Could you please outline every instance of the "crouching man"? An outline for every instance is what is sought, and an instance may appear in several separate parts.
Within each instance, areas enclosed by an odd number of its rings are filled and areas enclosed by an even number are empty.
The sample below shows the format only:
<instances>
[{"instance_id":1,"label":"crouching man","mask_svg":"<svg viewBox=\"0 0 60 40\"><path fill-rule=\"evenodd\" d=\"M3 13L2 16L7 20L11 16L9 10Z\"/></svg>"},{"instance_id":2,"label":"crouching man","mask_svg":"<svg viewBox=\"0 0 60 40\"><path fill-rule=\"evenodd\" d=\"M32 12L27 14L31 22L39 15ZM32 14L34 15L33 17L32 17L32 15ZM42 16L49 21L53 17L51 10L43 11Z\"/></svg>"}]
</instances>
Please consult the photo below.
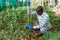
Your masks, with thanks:
<instances>
[{"instance_id":1,"label":"crouching man","mask_svg":"<svg viewBox=\"0 0 60 40\"><path fill-rule=\"evenodd\" d=\"M34 25L32 29L39 35L36 36L41 36L43 34L47 32L51 29L50 18L49 20L49 15L45 12L44 11L42 6L38 6L35 13L37 16L38 22L40 22L36 24L38 25Z\"/></svg>"}]
</instances>

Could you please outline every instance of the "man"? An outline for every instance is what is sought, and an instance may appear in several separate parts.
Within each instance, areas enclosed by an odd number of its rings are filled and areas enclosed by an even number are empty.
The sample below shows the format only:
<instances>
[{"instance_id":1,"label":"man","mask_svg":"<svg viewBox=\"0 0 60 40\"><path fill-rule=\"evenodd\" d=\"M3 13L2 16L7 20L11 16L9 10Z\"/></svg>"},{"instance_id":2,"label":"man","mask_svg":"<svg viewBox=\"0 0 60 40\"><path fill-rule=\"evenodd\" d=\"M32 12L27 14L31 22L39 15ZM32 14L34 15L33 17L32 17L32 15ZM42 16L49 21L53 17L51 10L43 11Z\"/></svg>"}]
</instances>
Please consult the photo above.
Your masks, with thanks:
<instances>
[{"instance_id":1,"label":"man","mask_svg":"<svg viewBox=\"0 0 60 40\"><path fill-rule=\"evenodd\" d=\"M36 14L38 19L39 24L35 25L34 25L32 29L39 35L36 36L40 36L46 32L47 32L51 29L50 18L49 20L49 15L45 12L44 11L42 6L38 6L36 10L36 12L32 12L32 14Z\"/></svg>"}]
</instances>

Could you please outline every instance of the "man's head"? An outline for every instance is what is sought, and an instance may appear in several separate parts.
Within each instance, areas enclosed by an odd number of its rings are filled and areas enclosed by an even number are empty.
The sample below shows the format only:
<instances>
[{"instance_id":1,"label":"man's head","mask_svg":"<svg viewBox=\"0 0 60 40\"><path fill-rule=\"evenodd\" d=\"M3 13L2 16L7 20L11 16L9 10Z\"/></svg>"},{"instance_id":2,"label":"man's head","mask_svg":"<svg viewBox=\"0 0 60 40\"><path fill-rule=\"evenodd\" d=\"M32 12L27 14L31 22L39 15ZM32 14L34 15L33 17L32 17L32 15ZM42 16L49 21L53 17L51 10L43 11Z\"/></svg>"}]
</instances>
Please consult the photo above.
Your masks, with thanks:
<instances>
[{"instance_id":1,"label":"man's head","mask_svg":"<svg viewBox=\"0 0 60 40\"><path fill-rule=\"evenodd\" d=\"M38 6L36 10L36 11L38 15L42 15L43 11L43 7L42 6Z\"/></svg>"}]
</instances>

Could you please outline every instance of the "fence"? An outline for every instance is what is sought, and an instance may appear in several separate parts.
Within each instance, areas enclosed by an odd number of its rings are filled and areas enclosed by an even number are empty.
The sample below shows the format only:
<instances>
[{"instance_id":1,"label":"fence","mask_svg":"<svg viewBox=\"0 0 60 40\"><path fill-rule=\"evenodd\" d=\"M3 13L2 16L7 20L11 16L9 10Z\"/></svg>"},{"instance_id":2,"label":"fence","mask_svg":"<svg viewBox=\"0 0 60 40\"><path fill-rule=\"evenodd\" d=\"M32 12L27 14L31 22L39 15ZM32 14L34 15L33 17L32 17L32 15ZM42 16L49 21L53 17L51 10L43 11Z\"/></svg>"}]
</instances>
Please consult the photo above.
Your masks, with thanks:
<instances>
[{"instance_id":1,"label":"fence","mask_svg":"<svg viewBox=\"0 0 60 40\"><path fill-rule=\"evenodd\" d=\"M10 7L15 6L13 7L21 6L19 7L26 6L27 6L27 0L0 0L0 7L1 9L5 7Z\"/></svg>"}]
</instances>

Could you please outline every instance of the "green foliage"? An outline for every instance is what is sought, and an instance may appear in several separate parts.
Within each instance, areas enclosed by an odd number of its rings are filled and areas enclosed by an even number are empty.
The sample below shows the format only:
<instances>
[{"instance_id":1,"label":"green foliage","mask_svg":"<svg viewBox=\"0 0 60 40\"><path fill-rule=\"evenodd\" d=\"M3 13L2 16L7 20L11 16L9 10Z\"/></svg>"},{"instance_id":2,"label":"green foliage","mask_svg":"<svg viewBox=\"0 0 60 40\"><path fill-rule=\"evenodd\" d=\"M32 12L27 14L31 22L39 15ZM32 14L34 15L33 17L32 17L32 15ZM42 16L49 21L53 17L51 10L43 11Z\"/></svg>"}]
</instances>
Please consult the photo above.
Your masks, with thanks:
<instances>
[{"instance_id":1,"label":"green foliage","mask_svg":"<svg viewBox=\"0 0 60 40\"><path fill-rule=\"evenodd\" d=\"M15 7L11 8L7 8L7 9L0 12L0 40L4 39L5 40L13 40L11 39L16 40L17 40L21 38L25 39L24 38L26 39L27 37L25 36L27 36L31 33L29 29L27 29L28 22L28 18L27 9L26 7L20 7L14 8Z\"/></svg>"},{"instance_id":2,"label":"green foliage","mask_svg":"<svg viewBox=\"0 0 60 40\"><path fill-rule=\"evenodd\" d=\"M44 35L43 36L42 40L60 40L60 32L49 32Z\"/></svg>"}]
</instances>

